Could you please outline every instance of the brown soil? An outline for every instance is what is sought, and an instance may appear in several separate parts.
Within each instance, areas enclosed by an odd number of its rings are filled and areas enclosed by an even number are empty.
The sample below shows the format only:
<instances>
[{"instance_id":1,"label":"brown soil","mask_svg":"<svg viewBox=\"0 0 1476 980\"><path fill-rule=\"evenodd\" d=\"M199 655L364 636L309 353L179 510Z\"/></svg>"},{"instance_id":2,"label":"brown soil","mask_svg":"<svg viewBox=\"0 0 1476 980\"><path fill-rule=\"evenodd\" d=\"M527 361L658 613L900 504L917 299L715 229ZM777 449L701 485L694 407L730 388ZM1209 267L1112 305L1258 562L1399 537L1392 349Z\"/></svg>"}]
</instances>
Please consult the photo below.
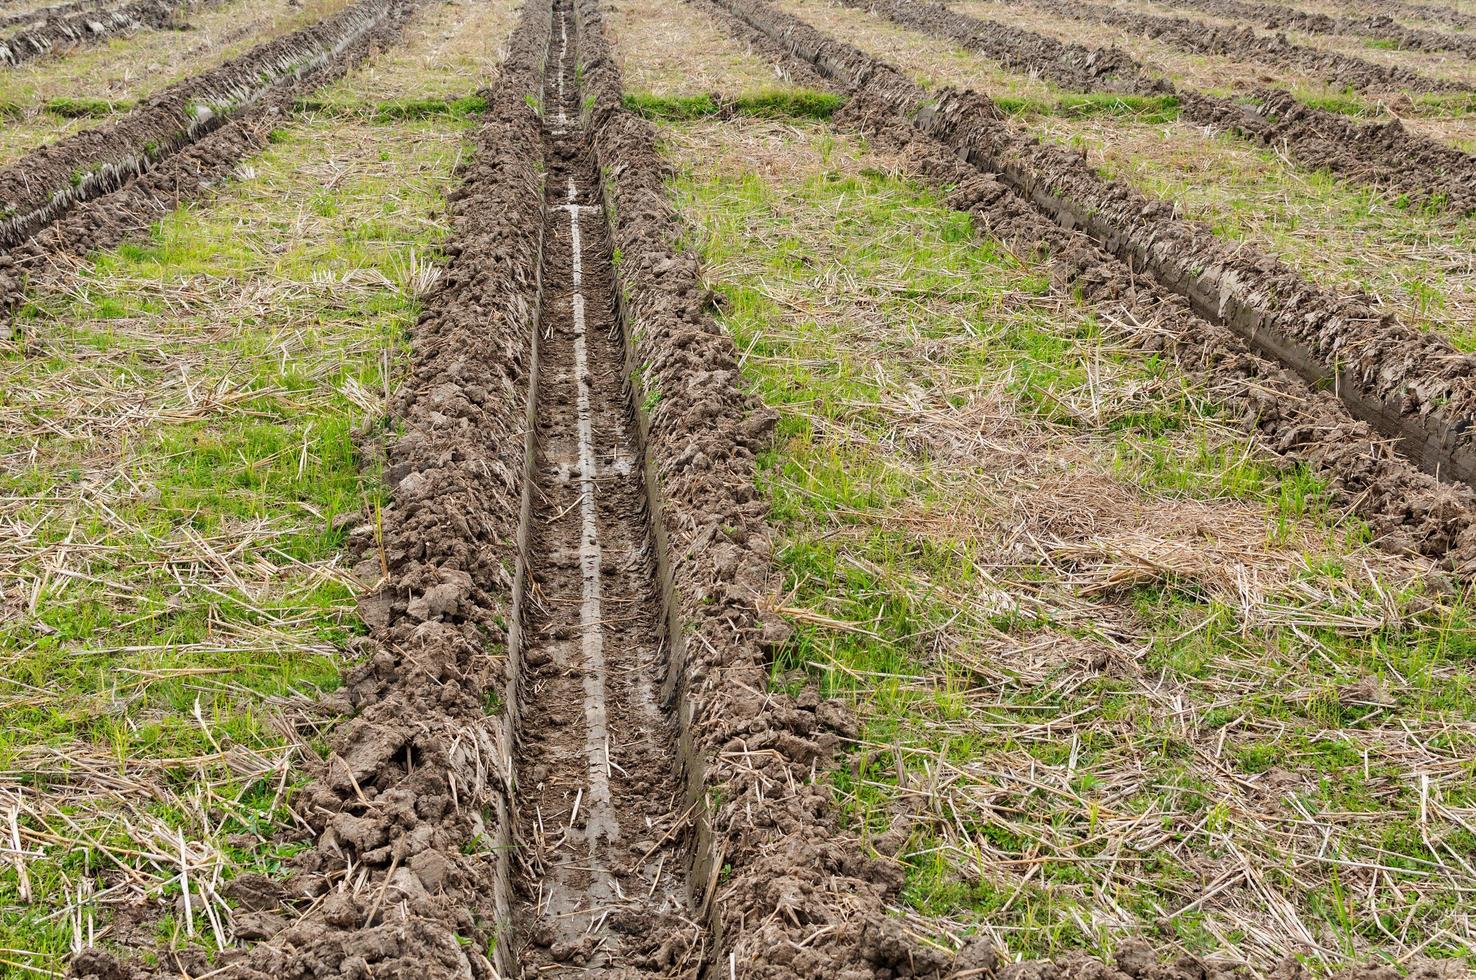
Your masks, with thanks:
<instances>
[{"instance_id":1,"label":"brown soil","mask_svg":"<svg viewBox=\"0 0 1476 980\"><path fill-rule=\"evenodd\" d=\"M1396 41L1400 48L1411 50L1456 52L1468 57L1476 57L1476 37L1407 26L1386 15L1377 14L1358 16L1337 17L1251 0L1164 0L1171 7L1192 9L1227 18L1249 20L1262 27L1277 31L1292 30L1318 34L1341 34Z\"/></svg>"},{"instance_id":2,"label":"brown soil","mask_svg":"<svg viewBox=\"0 0 1476 980\"><path fill-rule=\"evenodd\" d=\"M569 3L558 2L545 84L544 307L538 338L536 478L528 547L529 597L523 631L517 714L517 841L513 921L517 962L524 975L559 977L614 970L622 976L696 977L706 959L706 936L691 902L688 853L692 826L668 690L669 652L647 505L643 456L625 378L624 340L615 305L612 260L598 174L581 111L582 32Z\"/></svg>"},{"instance_id":3,"label":"brown soil","mask_svg":"<svg viewBox=\"0 0 1476 980\"><path fill-rule=\"evenodd\" d=\"M1312 460L1382 533L1386 545L1442 558L1467 574L1476 566L1476 497L1467 485L1447 483L1418 471L1349 408L1350 386L1386 384L1379 371L1410 372L1397 388L1383 388L1406 408L1421 389L1470 386L1470 360L1437 340L1375 315L1364 300L1319 290L1276 261L1218 241L1207 229L1178 219L1167 204L1149 201L1119 183L1102 181L1074 152L1042 145L1012 130L997 108L977 94L946 90L934 98L884 64L757 0L724 0L723 5L751 29L786 39L794 54L818 66L850 91L849 118L908 147L927 147L928 160L953 160L939 178L949 182L974 174L973 190L958 200L1004 239L1033 250L1045 245L1068 277L1089 295L1134 300L1124 322L1140 325L1133 338L1152 350L1170 350L1181 365L1203 374L1226 402L1244 410L1246 423L1281 451ZM1339 372L1336 393L1311 391L1281 360L1284 356L1303 371L1316 348L1337 351L1340 365L1360 363L1353 350L1364 347L1371 371ZM1450 432L1459 438L1469 427L1455 422ZM959 170L955 156L978 168ZM1451 405L1431 403L1432 413Z\"/></svg>"},{"instance_id":4,"label":"brown soil","mask_svg":"<svg viewBox=\"0 0 1476 980\"><path fill-rule=\"evenodd\" d=\"M1059 16L1105 24L1137 33L1184 50L1200 54L1229 57L1294 70L1339 86L1361 91L1402 91L1425 93L1464 91L1466 87L1456 82L1434 78L1404 68L1381 65L1356 57L1295 44L1279 34L1259 34L1250 28L1223 28L1184 18L1154 15L1075 0L1028 0L1033 6Z\"/></svg>"},{"instance_id":5,"label":"brown soil","mask_svg":"<svg viewBox=\"0 0 1476 980\"><path fill-rule=\"evenodd\" d=\"M337 78L375 46L394 36L410 8L410 0L362 0L332 17L256 47L243 56L163 90L113 124L80 132L34 151L0 170L0 252L0 313L23 301L27 280L66 258L111 245L146 227L154 218L223 177L245 153L262 145L273 120L289 110L294 96Z\"/></svg>"},{"instance_id":6,"label":"brown soil","mask_svg":"<svg viewBox=\"0 0 1476 980\"><path fill-rule=\"evenodd\" d=\"M209 966L199 951L164 955L156 968L91 949L76 957L75 976L109 978L212 974L238 980L349 978L489 978L496 975L487 952L507 915L500 902L509 824L504 804L513 779L508 716L489 713L490 702L505 688L521 519L528 491L524 463L531 445L526 420L540 292L540 231L543 225L539 122L527 99L537 93L548 39L548 8L529 3L515 35L459 191L454 195L449 260L414 330L412 372L395 399L393 416L404 432L390 451L387 474L394 491L379 543L372 523L356 529L351 540L365 557L388 572L388 585L360 605L371 635L351 644L361 660L329 707L356 716L333 732L328 758L293 804L316 838L285 883L251 877L232 882L237 936L260 945L226 952Z\"/></svg>"},{"instance_id":7,"label":"brown soil","mask_svg":"<svg viewBox=\"0 0 1476 980\"><path fill-rule=\"evenodd\" d=\"M1075 91L1116 91L1147 95L1170 94L1178 98L1183 116L1196 124L1230 131L1284 153L1307 170L1321 169L1423 202L1435 200L1461 214L1476 210L1476 156L1410 131L1396 120L1386 124L1359 124L1343 116L1304 104L1285 91L1270 89L1256 92L1257 105L1180 88L1150 72L1118 47L1090 48L964 14L928 0L844 0L848 5L875 11L899 24L945 38L1019 72L1038 75Z\"/></svg>"},{"instance_id":8,"label":"brown soil","mask_svg":"<svg viewBox=\"0 0 1476 980\"><path fill-rule=\"evenodd\" d=\"M1453 27L1466 30L1476 30L1476 15L1442 5L1404 2L1400 0L1362 0L1361 6L1372 8L1387 16L1411 18L1446 24Z\"/></svg>"},{"instance_id":9,"label":"brown soil","mask_svg":"<svg viewBox=\"0 0 1476 980\"><path fill-rule=\"evenodd\" d=\"M139 0L106 10L84 10L45 18L42 22L0 40L0 65L15 66L58 49L88 43L100 43L108 38L148 27L159 29L181 26L179 17L185 5L184 0Z\"/></svg>"}]
</instances>

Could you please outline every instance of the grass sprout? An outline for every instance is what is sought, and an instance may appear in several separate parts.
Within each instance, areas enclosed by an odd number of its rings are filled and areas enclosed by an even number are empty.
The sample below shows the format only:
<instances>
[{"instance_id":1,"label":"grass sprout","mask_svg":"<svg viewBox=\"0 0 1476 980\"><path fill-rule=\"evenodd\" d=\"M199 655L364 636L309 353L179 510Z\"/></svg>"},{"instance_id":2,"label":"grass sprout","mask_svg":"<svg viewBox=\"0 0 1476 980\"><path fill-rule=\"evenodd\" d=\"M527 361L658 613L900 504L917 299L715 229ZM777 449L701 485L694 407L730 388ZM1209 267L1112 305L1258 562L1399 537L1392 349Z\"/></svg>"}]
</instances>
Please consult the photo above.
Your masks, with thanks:
<instances>
[{"instance_id":1,"label":"grass sprout","mask_svg":"<svg viewBox=\"0 0 1476 980\"><path fill-rule=\"evenodd\" d=\"M676 168L675 193L753 391L780 414L776 446L762 461L762 481L789 590L777 609L794 627L772 668L776 688L811 683L853 705L860 731L828 779L852 834L907 871L899 912L912 929L949 945L977 932L1018 957L1106 951L1127 935L1147 935L1162 949L1265 964L1291 951L1326 973L1356 961L1469 956L1476 815L1476 624L1469 594L1447 592L1426 564L1370 548L1368 529L1334 505L1314 475L1273 456L1219 417L1212 399L1154 360L1118 343L1112 322L1051 285L1048 271L990 241L887 158L815 124L736 119L666 125L663 138Z\"/></svg>"}]
</instances>

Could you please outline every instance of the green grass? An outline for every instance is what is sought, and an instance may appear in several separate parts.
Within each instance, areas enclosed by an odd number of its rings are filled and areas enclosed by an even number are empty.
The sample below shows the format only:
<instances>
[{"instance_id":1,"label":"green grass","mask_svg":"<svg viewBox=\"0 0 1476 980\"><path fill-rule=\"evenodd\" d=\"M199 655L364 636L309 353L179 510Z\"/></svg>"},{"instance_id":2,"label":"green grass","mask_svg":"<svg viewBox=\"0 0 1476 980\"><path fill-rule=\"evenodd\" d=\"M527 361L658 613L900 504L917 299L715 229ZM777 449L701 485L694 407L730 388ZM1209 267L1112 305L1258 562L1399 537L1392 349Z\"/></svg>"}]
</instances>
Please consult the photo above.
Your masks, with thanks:
<instances>
[{"instance_id":1,"label":"green grass","mask_svg":"<svg viewBox=\"0 0 1476 980\"><path fill-rule=\"evenodd\" d=\"M682 121L733 114L772 119L829 119L845 100L836 94L800 89L787 89L740 94L729 100L707 94L688 96L663 96L646 93L627 93L623 100L626 108L647 119L670 121Z\"/></svg>"},{"instance_id":2,"label":"green grass","mask_svg":"<svg viewBox=\"0 0 1476 980\"><path fill-rule=\"evenodd\" d=\"M1336 92L1305 90L1294 90L1292 94L1300 101L1312 107L1336 114L1359 118L1378 116L1378 108L1351 90Z\"/></svg>"},{"instance_id":3,"label":"green grass","mask_svg":"<svg viewBox=\"0 0 1476 980\"><path fill-rule=\"evenodd\" d=\"M1102 92L1096 93L1082 93L1060 92L1052 101L1018 96L1001 96L993 100L1003 111L1011 115L1028 116L1052 115L1068 118L1083 118L1102 115L1128 118L1145 123L1164 123L1176 121L1181 113L1177 96L1143 96Z\"/></svg>"},{"instance_id":4,"label":"green grass","mask_svg":"<svg viewBox=\"0 0 1476 980\"><path fill-rule=\"evenodd\" d=\"M1350 89L1339 91L1309 87L1292 89L1292 94L1300 101L1312 107L1361 120L1376 120L1383 117L1384 111L1378 101L1359 94ZM1453 93L1423 93L1412 97L1412 114L1420 117L1435 118L1460 118L1476 113L1476 94L1457 92Z\"/></svg>"},{"instance_id":5,"label":"green grass","mask_svg":"<svg viewBox=\"0 0 1476 980\"><path fill-rule=\"evenodd\" d=\"M69 292L35 297L20 317L21 339L0 346L4 512L17 530L4 545L10 587L24 588L25 604L0 623L0 765L25 787L28 902L13 864L0 871L0 945L41 968L61 969L72 942L71 918L53 914L84 893L79 913L105 927L110 903L85 897L119 882L121 861L155 897L177 894L176 834L221 860L226 878L245 870L277 873L296 845L274 844L292 786L271 763L315 746L282 732L282 709L336 687L346 642L363 630L354 611L355 582L343 563L341 514L359 521L383 499L378 477L355 449L404 360L406 331L418 309L414 285L438 254L442 192L461 149L461 124L435 116L359 126L334 119L286 126L215 201L170 213L148 239L96 255ZM193 924L171 916L158 923L162 941L213 945L209 920L198 911ZM117 794L96 774L125 779Z\"/></svg>"},{"instance_id":6,"label":"green grass","mask_svg":"<svg viewBox=\"0 0 1476 980\"><path fill-rule=\"evenodd\" d=\"M658 119L670 121L689 120L717 116L720 111L718 102L712 95L702 94L691 96L664 96L647 93L626 93L623 98L625 108L647 119Z\"/></svg>"},{"instance_id":7,"label":"green grass","mask_svg":"<svg viewBox=\"0 0 1476 980\"><path fill-rule=\"evenodd\" d=\"M667 140L679 159L674 192L709 269L717 270L718 317L743 352L745 381L780 416L776 446L761 459L760 487L769 505L794 633L773 659L776 689L810 682L851 703L861 719L861 739L828 777L850 831L906 865L905 904L953 936L987 923L1018 957L1107 952L1125 935L1146 933L1163 949L1267 957L1294 944L1263 894L1231 884L1202 903L1208 887L1245 866L1324 941L1309 963L1320 973L1349 959L1392 958L1423 942L1426 955L1466 956L1460 916L1471 834L1455 820L1429 820L1425 792L1458 806L1476 797L1476 626L1469 597L1440 596L1403 565L1366 549L1371 530L1343 514L1311 471L1283 465L1229 430L1206 399L1158 361L1116 348L1094 312L1048 293L1046 269L1009 253L928 190L897 177L860 148L812 125L776 152L776 172L744 172L748 149L737 123L730 146ZM1386 869L1372 887L1348 869L1363 862ZM1417 772L1440 773L1422 791Z\"/></svg>"},{"instance_id":8,"label":"green grass","mask_svg":"<svg viewBox=\"0 0 1476 980\"><path fill-rule=\"evenodd\" d=\"M55 98L48 101L45 106L45 112L64 119L96 119L105 118L119 112L125 111L131 107L131 102L90 98Z\"/></svg>"},{"instance_id":9,"label":"green grass","mask_svg":"<svg viewBox=\"0 0 1476 980\"><path fill-rule=\"evenodd\" d=\"M486 99L479 95L449 99L425 98L411 98L385 101L376 106L373 117L375 121L383 123L398 120L415 120L440 117L458 120L466 120L485 111L487 107Z\"/></svg>"},{"instance_id":10,"label":"green grass","mask_svg":"<svg viewBox=\"0 0 1476 980\"><path fill-rule=\"evenodd\" d=\"M1462 117L1476 114L1476 94L1464 92L1454 93L1426 93L1416 96L1413 101L1417 111L1420 115L1431 117Z\"/></svg>"},{"instance_id":11,"label":"green grass","mask_svg":"<svg viewBox=\"0 0 1476 980\"><path fill-rule=\"evenodd\" d=\"M298 98L293 106L298 112L323 113L345 117L367 118L377 123L388 123L403 120L445 119L466 123L487 109L485 97L474 95L456 98L436 97L409 97L386 100L370 104L316 95Z\"/></svg>"}]
</instances>

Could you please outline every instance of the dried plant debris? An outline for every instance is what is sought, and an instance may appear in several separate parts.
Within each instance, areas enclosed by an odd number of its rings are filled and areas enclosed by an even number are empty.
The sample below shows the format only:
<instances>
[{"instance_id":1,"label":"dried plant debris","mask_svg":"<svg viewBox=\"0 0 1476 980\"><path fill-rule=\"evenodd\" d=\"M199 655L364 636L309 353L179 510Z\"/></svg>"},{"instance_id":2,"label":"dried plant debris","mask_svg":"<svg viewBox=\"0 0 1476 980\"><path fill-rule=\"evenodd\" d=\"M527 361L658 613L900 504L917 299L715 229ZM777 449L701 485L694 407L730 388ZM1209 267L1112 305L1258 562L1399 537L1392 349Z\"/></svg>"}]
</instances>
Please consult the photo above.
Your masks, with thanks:
<instances>
[{"instance_id":1,"label":"dried plant debris","mask_svg":"<svg viewBox=\"0 0 1476 980\"><path fill-rule=\"evenodd\" d=\"M1069 98L1049 91L1012 108L1026 112L1042 102L1053 102L1055 112L1061 116L1116 115L1152 122L1153 109L1196 126L1227 131L1270 148L1275 155L1286 155L1307 172L1326 171L1400 195L1405 202L1466 215L1476 209L1476 156L1406 128L1397 121L1362 123L1303 100L1285 90L1254 88L1246 97L1232 98L1178 86L1119 48L1065 44L1053 37L1004 23L977 18L926 0L848 0L850 5L876 11L896 22L955 42L1016 72L1048 79L1068 91L1097 94L1099 98Z\"/></svg>"},{"instance_id":2,"label":"dried plant debris","mask_svg":"<svg viewBox=\"0 0 1476 980\"><path fill-rule=\"evenodd\" d=\"M165 44L150 30L3 72L6 325L0 345L0 713L0 973L113 980L581 977L760 980L1163 980L1438 977L1468 973L1476 838L1470 573L1476 566L1471 357L1457 349L1463 271L1432 275L1422 308L1389 295L1465 241L1459 170L1395 156L1430 142L1310 108L1307 91L1199 90L1159 63L1028 12L981 20L978 2L753 0L236 0L188 7L199 34ZM5 0L0 19L18 31L123 10L127 0ZM1352 63L1310 10L1270 52L1315 51ZM1264 13L1252 0L1183 0L1213 30ZM1378 85L1418 81L1381 47ZM1117 4L1112 16L1165 17L1149 4ZM1309 177L1319 139L1337 176ZM1337 263L1366 233L1369 257Z\"/></svg>"},{"instance_id":3,"label":"dried plant debris","mask_svg":"<svg viewBox=\"0 0 1476 980\"><path fill-rule=\"evenodd\" d=\"M1373 955L1462 954L1468 940L1458 898L1472 883L1467 863L1470 708L1464 646L1472 636L1468 605L1428 591L1425 565L1380 554L1305 468L1286 469L1217 414L1213 399L1114 342L1094 307L1050 290L1051 270L976 232L936 194L907 178L905 161L871 154L825 131L736 123L687 126L666 135L681 170L676 185L756 391L780 412L779 437L762 470L789 592L781 607L796 631L775 660L775 684L790 689L818 676L825 691L851 703L859 724L832 779L850 831L906 869L898 905L910 927L946 947L977 933L1025 958L1114 945L1146 929L1159 952L1205 953L1266 969L1293 950L1330 969Z\"/></svg>"}]
</instances>

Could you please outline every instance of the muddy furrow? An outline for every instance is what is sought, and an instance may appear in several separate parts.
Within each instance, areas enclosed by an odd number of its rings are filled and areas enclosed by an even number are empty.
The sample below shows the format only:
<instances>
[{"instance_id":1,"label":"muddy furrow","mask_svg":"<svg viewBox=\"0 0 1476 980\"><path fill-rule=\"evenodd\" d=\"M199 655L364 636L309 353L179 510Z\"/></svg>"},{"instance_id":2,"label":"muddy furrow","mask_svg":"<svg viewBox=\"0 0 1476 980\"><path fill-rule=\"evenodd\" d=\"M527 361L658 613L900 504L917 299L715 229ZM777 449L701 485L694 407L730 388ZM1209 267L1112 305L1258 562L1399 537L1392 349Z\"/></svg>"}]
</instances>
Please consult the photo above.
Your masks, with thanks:
<instances>
[{"instance_id":1,"label":"muddy furrow","mask_svg":"<svg viewBox=\"0 0 1476 980\"><path fill-rule=\"evenodd\" d=\"M1178 87L1155 75L1121 49L1067 45L1054 38L964 14L929 0L843 0L847 5L876 12L901 25L940 37L994 60L1012 70L1045 78L1074 91L1101 91L1176 96L1182 117L1200 125L1228 131L1283 153L1308 170L1325 169L1338 176L1465 214L1476 210L1476 156L1408 130L1396 120L1386 124L1360 124L1338 114L1304 104L1284 90L1261 90L1257 106Z\"/></svg>"},{"instance_id":2,"label":"muddy furrow","mask_svg":"<svg viewBox=\"0 0 1476 980\"><path fill-rule=\"evenodd\" d=\"M350 643L357 663L327 706L351 717L332 732L325 761L308 760L310 780L292 804L316 837L282 880L249 875L231 882L236 938L259 941L250 948L223 951L212 964L197 950L123 962L97 949L82 952L71 973L100 980L210 975L225 980L364 980L369 977L492 980L506 945L506 874L513 768L508 674L519 615L514 600L524 573L521 541L531 493L526 474L532 448L529 399L542 286L540 263L543 225L542 139L536 110L550 31L547 5L527 3L474 139L475 148L450 199L452 229L443 275L428 292L411 337L411 370L392 402L392 421L401 433L387 453L391 499L379 524L354 529L351 546L383 563L386 584L359 603L369 634Z\"/></svg>"},{"instance_id":3,"label":"muddy furrow","mask_svg":"<svg viewBox=\"0 0 1476 980\"><path fill-rule=\"evenodd\" d=\"M1284 35L1258 33L1251 28L1224 28L1185 18L1148 14L1077 0L1026 0L1032 5L1051 14L1076 20L1100 23L1138 34L1191 53L1226 57L1296 71L1338 86L1360 91L1405 91L1417 93L1463 92L1468 86L1396 66L1385 66L1360 58L1292 43Z\"/></svg>"},{"instance_id":4,"label":"muddy furrow","mask_svg":"<svg viewBox=\"0 0 1476 980\"><path fill-rule=\"evenodd\" d=\"M1169 7L1198 10L1216 16L1250 21L1264 28L1279 31L1290 30L1316 34L1338 34L1393 41L1402 49L1436 52L1444 51L1455 52L1469 58L1476 57L1476 36L1458 34L1407 26L1386 15L1335 16L1252 0L1164 0Z\"/></svg>"},{"instance_id":5,"label":"muddy furrow","mask_svg":"<svg viewBox=\"0 0 1476 980\"><path fill-rule=\"evenodd\" d=\"M1323 291L1275 260L1219 240L1205 227L1176 218L1171 203L1149 201L1121 183L1102 180L1077 154L1033 140L1013 129L998 109L977 93L945 90L934 98L889 66L758 0L690 0L722 7L736 29L763 32L821 70L850 96L841 118L921 154L944 184L971 177L961 204L1008 242L1029 250L1047 247L1059 270L1083 293L1130 305L1121 316L1108 316L1150 351L1167 350L1278 450L1315 464L1390 547L1440 558L1464 576L1476 572L1476 495L1468 484L1474 472L1470 419L1476 406L1476 359L1453 350L1447 342L1375 314L1366 298Z\"/></svg>"},{"instance_id":6,"label":"muddy furrow","mask_svg":"<svg viewBox=\"0 0 1476 980\"><path fill-rule=\"evenodd\" d=\"M180 14L187 4L185 0L137 0L116 7L63 14L0 39L0 66L13 67L60 49L79 45L100 43L112 37L148 28L161 29L180 26Z\"/></svg>"},{"instance_id":7,"label":"muddy furrow","mask_svg":"<svg viewBox=\"0 0 1476 980\"><path fill-rule=\"evenodd\" d=\"M83 131L36 150L0 171L0 314L22 302L27 282L65 258L115 244L227 174L239 158L262 145L273 120L290 110L292 97L335 79L377 45L394 36L416 0L362 0L332 17L261 45L227 63L166 88L110 125Z\"/></svg>"},{"instance_id":8,"label":"muddy furrow","mask_svg":"<svg viewBox=\"0 0 1476 980\"><path fill-rule=\"evenodd\" d=\"M744 392L733 341L712 321L696 258L676 246L686 231L666 196L670 169L658 151L653 127L622 108L622 81L603 22L601 0L575 0L582 38L581 60L596 162L603 175L613 245L621 258L615 269L616 294L627 337L626 359L646 455L652 527L672 649L668 687L673 698L695 828L690 881L695 912L712 933L707 978L950 977L956 964L949 956L919 943L885 909L901 886L901 868L869 858L855 841L837 832L827 787L817 778L852 725L844 707L806 692L796 697L770 690L770 651L785 638L784 625L769 611L780 591L763 500L755 486L755 456L769 439L774 416ZM789 76L809 77L804 65L793 64Z\"/></svg>"},{"instance_id":9,"label":"muddy furrow","mask_svg":"<svg viewBox=\"0 0 1476 980\"><path fill-rule=\"evenodd\" d=\"M568 0L557 0L544 91L545 187L544 302L537 340L536 443L533 502L527 545L529 580L521 628L515 808L518 847L512 904L516 965L524 976L644 975L676 978L697 977L706 962L706 934L691 906L690 815L671 704L662 694L670 663L645 486L645 471L626 374L623 331L616 312L612 259L599 174L582 111L581 32Z\"/></svg>"}]
</instances>

